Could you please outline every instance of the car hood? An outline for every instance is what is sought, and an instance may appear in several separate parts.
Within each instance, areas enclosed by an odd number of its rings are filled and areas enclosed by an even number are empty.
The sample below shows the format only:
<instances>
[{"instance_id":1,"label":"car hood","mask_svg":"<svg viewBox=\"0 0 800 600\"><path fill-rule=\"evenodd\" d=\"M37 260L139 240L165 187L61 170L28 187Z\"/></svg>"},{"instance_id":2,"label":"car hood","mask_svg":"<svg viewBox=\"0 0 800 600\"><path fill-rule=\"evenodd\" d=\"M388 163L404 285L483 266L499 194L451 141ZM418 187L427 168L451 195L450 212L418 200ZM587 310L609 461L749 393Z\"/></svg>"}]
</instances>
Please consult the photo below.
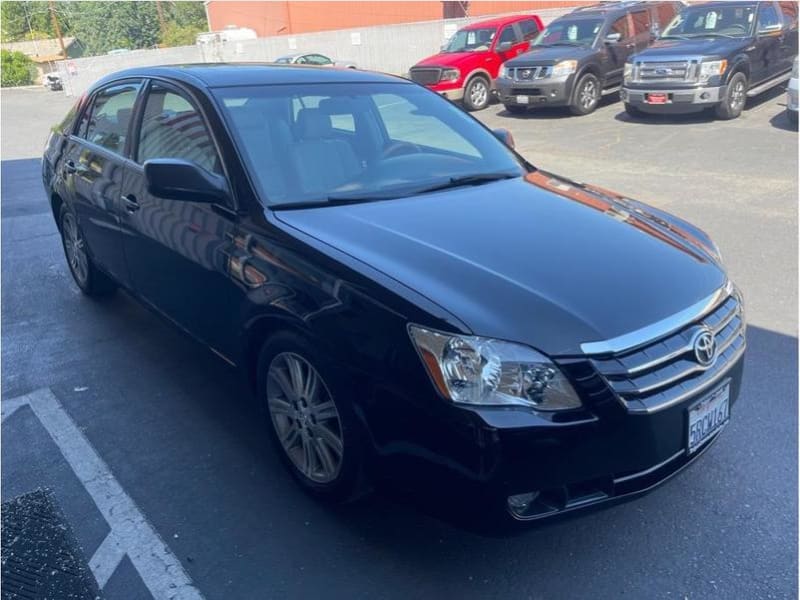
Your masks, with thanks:
<instances>
[{"instance_id":1,"label":"car hood","mask_svg":"<svg viewBox=\"0 0 800 600\"><path fill-rule=\"evenodd\" d=\"M418 62L414 67L440 67L444 68L451 67L458 67L465 64L474 62L479 55L486 54L486 52L458 52L448 53L442 52L426 58Z\"/></svg>"},{"instance_id":2,"label":"car hood","mask_svg":"<svg viewBox=\"0 0 800 600\"><path fill-rule=\"evenodd\" d=\"M277 211L277 219L362 261L429 298L462 321L475 334L526 343L551 355L580 354L580 343L612 339L663 319L702 300L725 284L726 277L708 237L689 224L650 207L604 190L538 171L525 177L400 199L352 205Z\"/></svg>"},{"instance_id":3,"label":"car hood","mask_svg":"<svg viewBox=\"0 0 800 600\"><path fill-rule=\"evenodd\" d=\"M689 58L697 56L726 56L749 43L749 38L732 39L728 38L698 38L689 40L669 39L656 40L651 46L636 55L634 60L649 60L685 57Z\"/></svg>"},{"instance_id":4,"label":"car hood","mask_svg":"<svg viewBox=\"0 0 800 600\"><path fill-rule=\"evenodd\" d=\"M512 67L536 65L543 65L547 66L556 64L561 61L571 59L581 60L585 57L595 53L594 49L588 46L537 46L524 53L506 62L505 66Z\"/></svg>"}]
</instances>

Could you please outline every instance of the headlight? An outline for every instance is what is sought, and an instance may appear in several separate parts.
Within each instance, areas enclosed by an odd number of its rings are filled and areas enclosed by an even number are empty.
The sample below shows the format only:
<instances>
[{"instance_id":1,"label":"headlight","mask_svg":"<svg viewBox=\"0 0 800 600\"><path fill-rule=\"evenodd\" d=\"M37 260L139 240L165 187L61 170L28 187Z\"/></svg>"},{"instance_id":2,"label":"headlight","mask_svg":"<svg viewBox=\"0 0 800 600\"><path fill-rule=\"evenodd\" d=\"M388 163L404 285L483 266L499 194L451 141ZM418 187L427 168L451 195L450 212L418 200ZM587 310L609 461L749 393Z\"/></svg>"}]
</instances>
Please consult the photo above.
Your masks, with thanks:
<instances>
[{"instance_id":1,"label":"headlight","mask_svg":"<svg viewBox=\"0 0 800 600\"><path fill-rule=\"evenodd\" d=\"M624 83L628 83L630 80L632 75L633 67L632 63L625 63L624 68L624 72L623 77Z\"/></svg>"},{"instance_id":2,"label":"headlight","mask_svg":"<svg viewBox=\"0 0 800 600\"><path fill-rule=\"evenodd\" d=\"M502 78L510 78L510 70L508 66L502 65L501 67L499 76Z\"/></svg>"},{"instance_id":3,"label":"headlight","mask_svg":"<svg viewBox=\"0 0 800 600\"><path fill-rule=\"evenodd\" d=\"M473 405L496 406L525 406L545 411L572 409L581 406L581 401L568 380L551 360L529 347L504 341L478 337L449 334L435 331L414 325L409 325L410 336L422 359L435 386L444 397L454 402Z\"/></svg>"},{"instance_id":4,"label":"headlight","mask_svg":"<svg viewBox=\"0 0 800 600\"><path fill-rule=\"evenodd\" d=\"M578 64L577 60L566 60L558 63L553 67L552 74L552 78L565 77L575 72Z\"/></svg>"},{"instance_id":5,"label":"headlight","mask_svg":"<svg viewBox=\"0 0 800 600\"><path fill-rule=\"evenodd\" d=\"M448 69L444 69L441 74L440 81L455 81L459 79L460 75L460 70L456 68L450 68Z\"/></svg>"},{"instance_id":6,"label":"headlight","mask_svg":"<svg viewBox=\"0 0 800 600\"><path fill-rule=\"evenodd\" d=\"M725 71L727 66L727 60L720 60L716 61L704 62L700 64L700 81L707 81L712 76L722 75Z\"/></svg>"}]
</instances>

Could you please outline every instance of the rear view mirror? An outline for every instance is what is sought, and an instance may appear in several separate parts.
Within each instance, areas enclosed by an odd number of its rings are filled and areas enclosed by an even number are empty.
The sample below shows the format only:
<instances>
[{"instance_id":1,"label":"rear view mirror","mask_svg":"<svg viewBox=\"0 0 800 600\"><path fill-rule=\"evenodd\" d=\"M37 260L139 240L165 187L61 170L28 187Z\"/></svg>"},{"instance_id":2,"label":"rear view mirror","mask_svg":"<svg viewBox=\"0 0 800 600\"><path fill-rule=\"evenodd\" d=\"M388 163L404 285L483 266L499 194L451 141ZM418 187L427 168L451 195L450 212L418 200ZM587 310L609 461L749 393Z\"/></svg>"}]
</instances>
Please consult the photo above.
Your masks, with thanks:
<instances>
[{"instance_id":1,"label":"rear view mirror","mask_svg":"<svg viewBox=\"0 0 800 600\"><path fill-rule=\"evenodd\" d=\"M508 129L502 128L497 128L492 130L493 134L508 147L514 149L515 147L515 142L513 137L511 133Z\"/></svg>"},{"instance_id":2,"label":"rear view mirror","mask_svg":"<svg viewBox=\"0 0 800 600\"><path fill-rule=\"evenodd\" d=\"M614 44L619 43L622 37L620 33L616 32L614 33L610 33L605 36L604 41L607 44Z\"/></svg>"},{"instance_id":3,"label":"rear view mirror","mask_svg":"<svg viewBox=\"0 0 800 600\"><path fill-rule=\"evenodd\" d=\"M222 176L210 172L193 162L177 159L153 159L144 162L144 173L148 192L152 195L162 198L181 201L206 202L213 203L222 202L228 198L227 184Z\"/></svg>"}]
</instances>

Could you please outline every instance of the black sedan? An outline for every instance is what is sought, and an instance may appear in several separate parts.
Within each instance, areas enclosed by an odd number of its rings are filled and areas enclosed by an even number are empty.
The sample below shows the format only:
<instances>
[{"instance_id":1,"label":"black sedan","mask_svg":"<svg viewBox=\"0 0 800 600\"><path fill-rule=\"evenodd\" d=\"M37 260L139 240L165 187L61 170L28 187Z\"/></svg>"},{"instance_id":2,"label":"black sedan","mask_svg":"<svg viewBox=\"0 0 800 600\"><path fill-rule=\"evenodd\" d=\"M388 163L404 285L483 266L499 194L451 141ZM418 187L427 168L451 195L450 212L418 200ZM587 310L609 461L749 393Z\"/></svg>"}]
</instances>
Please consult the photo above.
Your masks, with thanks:
<instances>
[{"instance_id":1,"label":"black sedan","mask_svg":"<svg viewBox=\"0 0 800 600\"><path fill-rule=\"evenodd\" d=\"M319 497L340 502L363 493L377 477L447 492L460 504L472 503L518 520L532 520L640 494L671 477L706 450L726 424L740 388L745 342L742 298L723 268L717 246L695 226L637 201L536 169L516 153L507 131L492 132L439 96L403 79L359 71L254 65L199 65L128 70L94 84L50 136L43 161L43 178L74 280L84 294L101 297L121 287L208 347L247 376L265 417L265 429L301 486Z\"/></svg>"}]
</instances>

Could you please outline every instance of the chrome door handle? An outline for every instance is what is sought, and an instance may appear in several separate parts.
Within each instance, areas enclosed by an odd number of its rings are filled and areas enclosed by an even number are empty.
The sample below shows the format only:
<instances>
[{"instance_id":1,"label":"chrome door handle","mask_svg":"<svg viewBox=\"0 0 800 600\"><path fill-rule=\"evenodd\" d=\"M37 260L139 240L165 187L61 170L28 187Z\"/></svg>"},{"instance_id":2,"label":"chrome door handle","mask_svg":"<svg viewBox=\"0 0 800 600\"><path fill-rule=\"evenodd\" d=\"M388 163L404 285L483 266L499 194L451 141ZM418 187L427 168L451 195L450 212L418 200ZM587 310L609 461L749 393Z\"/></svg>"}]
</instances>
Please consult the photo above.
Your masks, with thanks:
<instances>
[{"instance_id":1,"label":"chrome door handle","mask_svg":"<svg viewBox=\"0 0 800 600\"><path fill-rule=\"evenodd\" d=\"M133 213L139 210L140 206L136 198L133 194L123 195L121 198L125 205L126 211L129 213Z\"/></svg>"}]
</instances>

